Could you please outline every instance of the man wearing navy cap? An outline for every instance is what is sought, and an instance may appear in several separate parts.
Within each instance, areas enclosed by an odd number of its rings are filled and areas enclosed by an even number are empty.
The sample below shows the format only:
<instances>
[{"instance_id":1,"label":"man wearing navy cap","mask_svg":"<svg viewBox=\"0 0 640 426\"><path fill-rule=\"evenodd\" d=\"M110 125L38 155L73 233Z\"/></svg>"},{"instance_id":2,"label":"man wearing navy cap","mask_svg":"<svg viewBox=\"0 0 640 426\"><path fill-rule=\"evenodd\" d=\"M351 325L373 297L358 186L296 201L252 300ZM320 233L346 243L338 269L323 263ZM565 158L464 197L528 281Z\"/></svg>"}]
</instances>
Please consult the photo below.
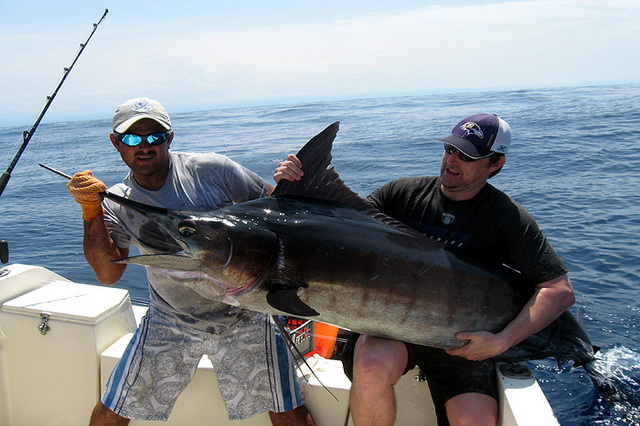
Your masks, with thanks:
<instances>
[{"instance_id":1,"label":"man wearing navy cap","mask_svg":"<svg viewBox=\"0 0 640 426\"><path fill-rule=\"evenodd\" d=\"M506 162L506 156L511 140L511 131L507 122L492 114L476 114L461 120L453 129L451 134L441 139L444 149L439 176L398 179L388 183L372 193L367 199L374 207L455 250L500 265L504 264L521 272L522 284L530 287L533 294L518 316L499 333L459 331L456 337L469 343L457 349L445 350L363 335L353 335L342 354L345 371L352 380L350 407L354 423L360 425L392 425L397 414L393 386L402 375L417 365L426 375L440 425L454 424L494 425L498 419L498 398L495 367L492 358L544 328L574 303L574 292L565 267L528 212L508 196L488 183L488 179L500 172ZM294 156L289 156L276 171L276 178L299 179L302 174L300 161Z\"/></svg>"}]
</instances>

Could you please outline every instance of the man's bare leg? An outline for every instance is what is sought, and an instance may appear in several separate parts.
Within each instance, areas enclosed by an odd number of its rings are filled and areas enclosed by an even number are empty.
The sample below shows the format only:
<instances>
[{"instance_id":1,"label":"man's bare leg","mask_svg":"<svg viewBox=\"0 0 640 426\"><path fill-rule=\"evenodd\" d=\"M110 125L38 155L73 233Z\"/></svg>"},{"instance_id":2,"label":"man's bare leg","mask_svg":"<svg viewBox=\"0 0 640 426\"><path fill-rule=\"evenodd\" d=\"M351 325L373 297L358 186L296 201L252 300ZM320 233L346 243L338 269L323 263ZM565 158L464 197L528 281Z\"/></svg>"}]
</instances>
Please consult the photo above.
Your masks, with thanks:
<instances>
[{"instance_id":1,"label":"man's bare leg","mask_svg":"<svg viewBox=\"0 0 640 426\"><path fill-rule=\"evenodd\" d=\"M394 386L404 372L408 359L407 347L402 342L363 335L359 337L354 350L354 363L353 380L350 395L350 409L355 425L393 425L396 417L396 404L394 390Z\"/></svg>"},{"instance_id":2,"label":"man's bare leg","mask_svg":"<svg viewBox=\"0 0 640 426\"><path fill-rule=\"evenodd\" d=\"M98 402L98 404L94 408L91 417L90 422L90 426L124 426L129 424L130 420L115 413L105 406L102 402Z\"/></svg>"},{"instance_id":3,"label":"man's bare leg","mask_svg":"<svg viewBox=\"0 0 640 426\"><path fill-rule=\"evenodd\" d=\"M270 411L269 414L271 421L274 426L315 426L315 423L308 409L304 405L290 411L277 413Z\"/></svg>"},{"instance_id":4,"label":"man's bare leg","mask_svg":"<svg viewBox=\"0 0 640 426\"><path fill-rule=\"evenodd\" d=\"M497 424L498 416L498 404L495 399L487 395L479 393L465 393L454 397L445 403L448 418L451 425L456 426L470 425L479 426L493 426Z\"/></svg>"}]
</instances>

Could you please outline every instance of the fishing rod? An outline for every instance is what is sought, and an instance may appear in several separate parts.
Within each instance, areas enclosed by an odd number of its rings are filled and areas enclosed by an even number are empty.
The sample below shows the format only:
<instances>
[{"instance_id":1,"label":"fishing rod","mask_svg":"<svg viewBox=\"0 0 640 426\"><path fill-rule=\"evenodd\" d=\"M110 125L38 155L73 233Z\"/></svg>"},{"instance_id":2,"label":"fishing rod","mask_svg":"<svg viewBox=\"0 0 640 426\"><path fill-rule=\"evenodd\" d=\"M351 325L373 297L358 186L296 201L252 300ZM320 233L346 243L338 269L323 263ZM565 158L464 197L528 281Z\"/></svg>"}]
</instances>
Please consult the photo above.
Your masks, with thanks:
<instances>
[{"instance_id":1,"label":"fishing rod","mask_svg":"<svg viewBox=\"0 0 640 426\"><path fill-rule=\"evenodd\" d=\"M23 142L6 171L0 177L0 196L1 196L11 176L11 174L17 163L48 109L71 70L82 53L100 24L105 18L108 12L107 8L98 22L93 24L93 29L84 43L80 43L80 49L69 67L65 67L62 79L51 95L47 97L47 102L36 121L29 131L23 131Z\"/></svg>"}]
</instances>

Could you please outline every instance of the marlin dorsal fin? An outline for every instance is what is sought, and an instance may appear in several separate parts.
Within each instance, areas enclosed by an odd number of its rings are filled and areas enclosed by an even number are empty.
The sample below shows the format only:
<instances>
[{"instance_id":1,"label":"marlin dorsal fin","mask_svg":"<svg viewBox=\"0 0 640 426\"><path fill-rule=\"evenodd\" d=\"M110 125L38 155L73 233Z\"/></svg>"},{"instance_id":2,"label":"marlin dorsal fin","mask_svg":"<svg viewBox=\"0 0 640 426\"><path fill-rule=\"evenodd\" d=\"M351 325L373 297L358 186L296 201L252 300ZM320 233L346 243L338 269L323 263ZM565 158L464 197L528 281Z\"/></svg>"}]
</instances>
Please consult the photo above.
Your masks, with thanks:
<instances>
[{"instance_id":1,"label":"marlin dorsal fin","mask_svg":"<svg viewBox=\"0 0 640 426\"><path fill-rule=\"evenodd\" d=\"M302 164L304 175L302 179L298 181L281 180L276 187L273 195L293 195L325 200L347 205L361 211L370 209L369 205L361 197L346 186L337 173L330 165L332 157L331 155L332 145L339 128L339 122L335 122L305 144L297 154Z\"/></svg>"}]
</instances>

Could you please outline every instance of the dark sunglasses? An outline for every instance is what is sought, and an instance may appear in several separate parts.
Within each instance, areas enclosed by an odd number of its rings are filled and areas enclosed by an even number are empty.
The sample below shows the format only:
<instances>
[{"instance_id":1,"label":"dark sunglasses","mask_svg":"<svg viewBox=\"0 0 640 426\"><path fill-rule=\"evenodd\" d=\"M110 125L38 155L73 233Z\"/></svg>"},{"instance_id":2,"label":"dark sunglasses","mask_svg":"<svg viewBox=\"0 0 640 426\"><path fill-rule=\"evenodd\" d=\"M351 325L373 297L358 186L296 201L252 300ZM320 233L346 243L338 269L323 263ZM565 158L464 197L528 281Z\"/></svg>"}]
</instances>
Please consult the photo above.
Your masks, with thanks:
<instances>
[{"instance_id":1,"label":"dark sunglasses","mask_svg":"<svg viewBox=\"0 0 640 426\"><path fill-rule=\"evenodd\" d=\"M466 154L453 145L445 142L444 147L445 152L450 155L457 151L459 159L463 161L468 162L474 162L484 158L487 158L493 155L493 153L484 156L478 157L472 157Z\"/></svg>"},{"instance_id":2,"label":"dark sunglasses","mask_svg":"<svg viewBox=\"0 0 640 426\"><path fill-rule=\"evenodd\" d=\"M170 132L165 132L155 133L150 135L144 136L133 134L122 134L114 132L114 134L118 140L118 141L127 145L133 147L140 145L144 139L150 145L161 145L165 143L169 138Z\"/></svg>"}]
</instances>

